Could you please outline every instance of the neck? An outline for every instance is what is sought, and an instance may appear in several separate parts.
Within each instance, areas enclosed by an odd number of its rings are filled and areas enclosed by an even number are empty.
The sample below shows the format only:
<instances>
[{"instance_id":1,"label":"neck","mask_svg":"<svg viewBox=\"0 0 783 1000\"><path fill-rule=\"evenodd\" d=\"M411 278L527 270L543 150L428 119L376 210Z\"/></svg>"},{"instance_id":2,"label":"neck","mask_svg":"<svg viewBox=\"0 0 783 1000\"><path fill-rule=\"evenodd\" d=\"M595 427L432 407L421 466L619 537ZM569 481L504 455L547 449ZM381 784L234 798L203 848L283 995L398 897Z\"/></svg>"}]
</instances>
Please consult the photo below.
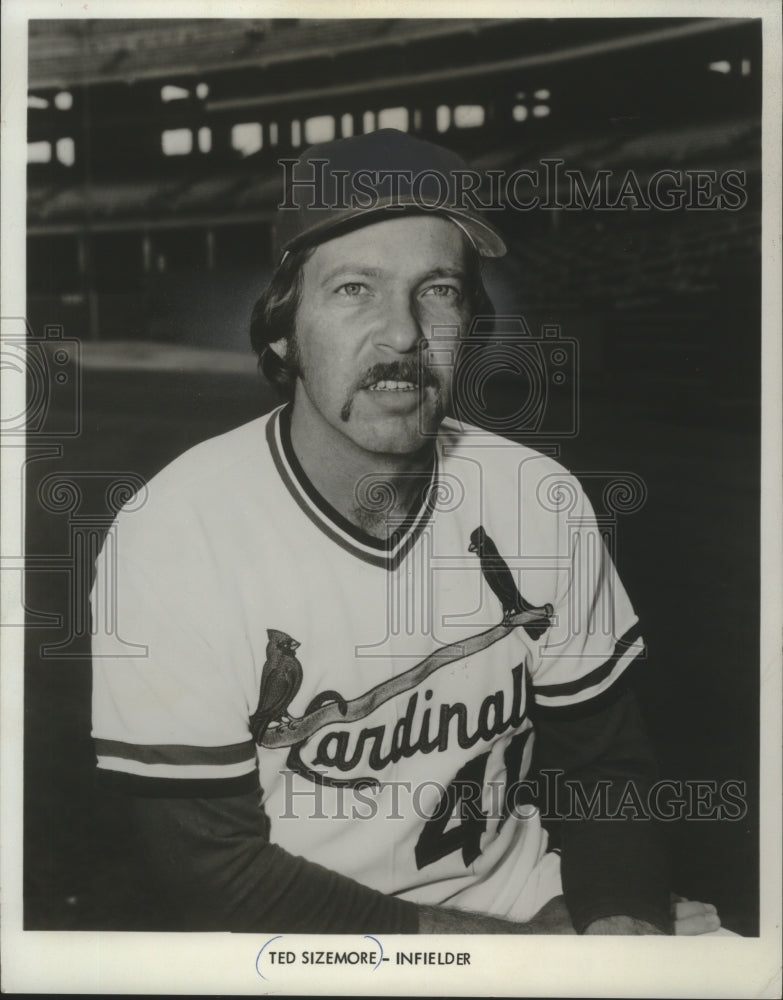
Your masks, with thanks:
<instances>
[{"instance_id":1,"label":"neck","mask_svg":"<svg viewBox=\"0 0 783 1000\"><path fill-rule=\"evenodd\" d=\"M295 454L308 478L320 495L346 519L369 534L386 539L406 517L431 478L434 443L429 442L415 453L395 454L367 452L337 430L320 420L316 429L312 426L303 407L294 406L291 418L291 443Z\"/></svg>"}]
</instances>

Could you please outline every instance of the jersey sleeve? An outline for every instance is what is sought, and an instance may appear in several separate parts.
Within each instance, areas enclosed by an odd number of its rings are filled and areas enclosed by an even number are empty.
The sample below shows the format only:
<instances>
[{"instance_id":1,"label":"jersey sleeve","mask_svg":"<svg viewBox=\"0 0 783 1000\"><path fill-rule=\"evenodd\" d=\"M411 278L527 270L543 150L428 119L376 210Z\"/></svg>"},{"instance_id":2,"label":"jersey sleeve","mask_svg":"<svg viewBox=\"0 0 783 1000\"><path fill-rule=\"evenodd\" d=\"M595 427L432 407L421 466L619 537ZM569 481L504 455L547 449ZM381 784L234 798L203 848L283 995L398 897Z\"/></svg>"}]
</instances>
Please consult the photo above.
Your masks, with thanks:
<instances>
[{"instance_id":1,"label":"jersey sleeve","mask_svg":"<svg viewBox=\"0 0 783 1000\"><path fill-rule=\"evenodd\" d=\"M121 513L108 534L97 562L91 600L93 639L93 736L101 782L134 794L157 796L221 796L238 794L258 788L255 747L249 732L247 702L241 683L221 641L223 611L219 589L210 583L209 549L199 538L198 519L185 511Z\"/></svg>"},{"instance_id":2,"label":"jersey sleeve","mask_svg":"<svg viewBox=\"0 0 783 1000\"><path fill-rule=\"evenodd\" d=\"M597 519L591 504L577 480L564 472L563 507L557 514L556 539L553 543L556 567L556 589L553 621L540 648L532 679L537 712L558 715L580 714L589 711L610 697L614 685L631 663L646 655L639 621L617 572L609 547L614 541L613 522L603 523Z\"/></svg>"}]
</instances>

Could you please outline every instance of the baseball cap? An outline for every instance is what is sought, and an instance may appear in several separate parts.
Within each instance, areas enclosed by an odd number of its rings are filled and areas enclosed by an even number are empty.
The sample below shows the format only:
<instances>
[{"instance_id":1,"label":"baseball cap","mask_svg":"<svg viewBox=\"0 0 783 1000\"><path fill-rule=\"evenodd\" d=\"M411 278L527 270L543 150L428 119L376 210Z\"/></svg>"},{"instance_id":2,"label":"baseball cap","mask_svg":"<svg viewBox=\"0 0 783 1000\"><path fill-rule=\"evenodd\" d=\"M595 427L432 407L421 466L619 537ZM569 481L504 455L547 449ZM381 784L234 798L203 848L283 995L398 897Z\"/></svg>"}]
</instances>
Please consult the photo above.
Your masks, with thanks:
<instances>
[{"instance_id":1,"label":"baseball cap","mask_svg":"<svg viewBox=\"0 0 783 1000\"><path fill-rule=\"evenodd\" d=\"M280 254L319 244L348 230L377 221L380 217L416 213L440 214L449 218L462 229L482 257L502 257L507 249L500 233L486 220L472 203L476 175L459 155L445 148L395 129L382 129L371 133L310 146L298 159L280 159L286 175L284 201L278 206L276 232Z\"/></svg>"}]
</instances>

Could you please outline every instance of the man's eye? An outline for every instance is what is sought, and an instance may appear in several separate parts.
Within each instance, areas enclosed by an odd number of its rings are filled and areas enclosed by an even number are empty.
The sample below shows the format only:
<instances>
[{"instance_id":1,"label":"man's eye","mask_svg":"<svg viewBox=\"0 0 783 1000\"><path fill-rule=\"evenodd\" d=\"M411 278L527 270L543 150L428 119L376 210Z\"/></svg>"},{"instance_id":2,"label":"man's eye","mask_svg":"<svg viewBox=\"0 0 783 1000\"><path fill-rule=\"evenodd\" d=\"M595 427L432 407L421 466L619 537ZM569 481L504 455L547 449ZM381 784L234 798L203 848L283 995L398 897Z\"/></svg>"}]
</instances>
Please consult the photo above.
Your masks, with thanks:
<instances>
[{"instance_id":1,"label":"man's eye","mask_svg":"<svg viewBox=\"0 0 783 1000\"><path fill-rule=\"evenodd\" d=\"M458 298L460 294L460 290L455 286L444 284L437 284L428 287L423 294L438 298L450 298L448 297Z\"/></svg>"},{"instance_id":2,"label":"man's eye","mask_svg":"<svg viewBox=\"0 0 783 1000\"><path fill-rule=\"evenodd\" d=\"M355 297L361 294L365 290L365 286L361 283L355 282L350 282L342 285L337 289L338 294L342 294L351 297Z\"/></svg>"}]
</instances>

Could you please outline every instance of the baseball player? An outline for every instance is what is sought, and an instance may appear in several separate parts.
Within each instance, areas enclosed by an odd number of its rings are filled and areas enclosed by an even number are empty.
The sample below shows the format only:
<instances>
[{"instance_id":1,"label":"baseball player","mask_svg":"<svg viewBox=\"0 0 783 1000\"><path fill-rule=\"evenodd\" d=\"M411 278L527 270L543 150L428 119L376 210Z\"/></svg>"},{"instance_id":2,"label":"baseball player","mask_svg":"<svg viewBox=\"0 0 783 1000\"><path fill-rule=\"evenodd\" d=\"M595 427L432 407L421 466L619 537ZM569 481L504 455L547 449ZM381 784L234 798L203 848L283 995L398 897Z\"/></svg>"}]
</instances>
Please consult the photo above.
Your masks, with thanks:
<instances>
[{"instance_id":1,"label":"baseball player","mask_svg":"<svg viewBox=\"0 0 783 1000\"><path fill-rule=\"evenodd\" d=\"M464 197L465 163L446 150L392 129L313 147L290 169L278 227L281 259L253 314L251 336L263 370L288 399L270 414L192 449L161 472L119 515L99 559L94 590L94 737L101 780L123 795L158 877L177 908L180 928L316 932L661 933L700 932L718 927L712 907L684 903L672 914L664 859L652 823L617 817L610 822L564 812L559 850L550 849L537 775L563 775L588 795L608 788L607 808L617 810L630 783L642 798L656 773L624 673L644 650L638 621L604 544L589 502L577 481L552 459L461 422L454 388L475 376L460 367L460 350L476 319L492 310L481 280L481 259L505 253L502 237Z\"/></svg>"}]
</instances>

